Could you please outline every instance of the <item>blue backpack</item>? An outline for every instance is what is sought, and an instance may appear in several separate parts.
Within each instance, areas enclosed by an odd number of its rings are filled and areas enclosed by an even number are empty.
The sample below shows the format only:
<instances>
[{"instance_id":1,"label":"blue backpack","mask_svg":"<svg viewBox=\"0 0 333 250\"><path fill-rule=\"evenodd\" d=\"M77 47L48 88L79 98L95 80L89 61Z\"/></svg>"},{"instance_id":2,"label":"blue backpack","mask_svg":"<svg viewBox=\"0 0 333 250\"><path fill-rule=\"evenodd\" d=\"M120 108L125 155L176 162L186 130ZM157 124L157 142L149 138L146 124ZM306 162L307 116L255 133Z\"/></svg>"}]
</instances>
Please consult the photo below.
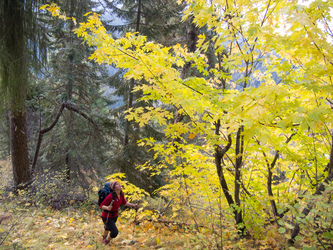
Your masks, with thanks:
<instances>
[{"instance_id":1,"label":"blue backpack","mask_svg":"<svg viewBox=\"0 0 333 250\"><path fill-rule=\"evenodd\" d=\"M99 190L98 193L98 206L100 206L100 205L104 200L111 192L112 191L110 187L110 182L106 182L108 183L105 183L104 187ZM114 201L115 197L113 194L113 199Z\"/></svg>"}]
</instances>

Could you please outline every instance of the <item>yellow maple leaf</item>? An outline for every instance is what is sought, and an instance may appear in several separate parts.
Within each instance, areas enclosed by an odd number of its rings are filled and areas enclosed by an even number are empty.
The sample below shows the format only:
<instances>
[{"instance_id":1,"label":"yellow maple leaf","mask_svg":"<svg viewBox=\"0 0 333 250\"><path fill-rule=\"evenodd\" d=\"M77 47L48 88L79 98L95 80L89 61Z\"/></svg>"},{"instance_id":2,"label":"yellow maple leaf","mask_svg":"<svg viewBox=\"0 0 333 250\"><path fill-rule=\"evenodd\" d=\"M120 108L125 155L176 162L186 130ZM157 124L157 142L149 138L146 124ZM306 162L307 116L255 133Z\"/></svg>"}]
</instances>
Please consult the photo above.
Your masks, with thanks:
<instances>
[{"instance_id":1,"label":"yellow maple leaf","mask_svg":"<svg viewBox=\"0 0 333 250\"><path fill-rule=\"evenodd\" d=\"M48 4L46 4L42 6L39 8L41 10L46 8L50 5Z\"/></svg>"}]
</instances>

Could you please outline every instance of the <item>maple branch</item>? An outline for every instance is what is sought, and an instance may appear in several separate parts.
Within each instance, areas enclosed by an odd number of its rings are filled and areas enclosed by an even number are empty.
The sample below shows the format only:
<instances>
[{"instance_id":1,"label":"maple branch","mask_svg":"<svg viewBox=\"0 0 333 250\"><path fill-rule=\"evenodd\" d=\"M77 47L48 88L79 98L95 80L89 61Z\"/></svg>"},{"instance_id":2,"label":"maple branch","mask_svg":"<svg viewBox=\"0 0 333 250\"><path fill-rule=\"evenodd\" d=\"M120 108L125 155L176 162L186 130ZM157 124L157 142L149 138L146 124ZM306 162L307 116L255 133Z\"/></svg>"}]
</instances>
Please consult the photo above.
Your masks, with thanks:
<instances>
[{"instance_id":1,"label":"maple branch","mask_svg":"<svg viewBox=\"0 0 333 250\"><path fill-rule=\"evenodd\" d=\"M242 188L249 197L253 197L254 195L250 193L246 187L245 186L242 180L239 180L242 187Z\"/></svg>"},{"instance_id":2,"label":"maple branch","mask_svg":"<svg viewBox=\"0 0 333 250\"><path fill-rule=\"evenodd\" d=\"M161 218L154 219L150 218L144 218L140 220L136 220L135 224L140 224L141 222L146 221L157 223L164 223L168 228L170 223L171 224L181 226L186 226L188 229L193 227L193 224L182 222L178 222ZM144 210L148 210L153 212L153 213L157 211L158 215L162 215L163 211L162 213L156 209L154 208L147 208ZM195 223L195 225L194 225L197 230L199 230L199 228L209 228L205 226ZM165 209L170 205L172 200L166 205Z\"/></svg>"},{"instance_id":3,"label":"maple branch","mask_svg":"<svg viewBox=\"0 0 333 250\"><path fill-rule=\"evenodd\" d=\"M333 64L330 60L328 60L326 56L323 52L319 47L315 41L313 40L315 39L311 39L313 43L317 49L322 55L325 62L328 61L332 66ZM307 25L303 25L304 28L309 37L311 38L311 35L310 35L306 26ZM315 24L311 19L311 18L308 13L306 13L309 18L312 22L314 24Z\"/></svg>"},{"instance_id":4,"label":"maple branch","mask_svg":"<svg viewBox=\"0 0 333 250\"><path fill-rule=\"evenodd\" d=\"M201 92L186 84L181 81L180 84L188 88L197 93L201 95L203 95L203 93L201 93Z\"/></svg>"},{"instance_id":5,"label":"maple branch","mask_svg":"<svg viewBox=\"0 0 333 250\"><path fill-rule=\"evenodd\" d=\"M332 110L333 110L333 102L327 98L326 97L326 101L328 101Z\"/></svg>"},{"instance_id":6,"label":"maple branch","mask_svg":"<svg viewBox=\"0 0 333 250\"><path fill-rule=\"evenodd\" d=\"M122 50L118 48L116 49L118 50L124 54L134 59L135 60L139 61L139 59L134 56L131 55L123 50Z\"/></svg>"},{"instance_id":7,"label":"maple branch","mask_svg":"<svg viewBox=\"0 0 333 250\"><path fill-rule=\"evenodd\" d=\"M253 197L254 195L250 193L246 187L245 187L244 183L240 178L239 180L240 184L245 192L248 196ZM227 169L233 177L235 176L234 171L232 169L228 168ZM235 167L234 161L233 163L229 155L227 153L226 155L233 166Z\"/></svg>"},{"instance_id":8,"label":"maple branch","mask_svg":"<svg viewBox=\"0 0 333 250\"><path fill-rule=\"evenodd\" d=\"M325 16L322 14L323 19L330 34L328 35L333 36L333 33L329 26L329 25ZM318 9L320 9L319 6Z\"/></svg>"},{"instance_id":9,"label":"maple branch","mask_svg":"<svg viewBox=\"0 0 333 250\"><path fill-rule=\"evenodd\" d=\"M268 19L268 11L270 6L271 0L269 0L269 3L268 1L267 5L263 19L260 26L262 27L266 19L267 17Z\"/></svg>"}]
</instances>

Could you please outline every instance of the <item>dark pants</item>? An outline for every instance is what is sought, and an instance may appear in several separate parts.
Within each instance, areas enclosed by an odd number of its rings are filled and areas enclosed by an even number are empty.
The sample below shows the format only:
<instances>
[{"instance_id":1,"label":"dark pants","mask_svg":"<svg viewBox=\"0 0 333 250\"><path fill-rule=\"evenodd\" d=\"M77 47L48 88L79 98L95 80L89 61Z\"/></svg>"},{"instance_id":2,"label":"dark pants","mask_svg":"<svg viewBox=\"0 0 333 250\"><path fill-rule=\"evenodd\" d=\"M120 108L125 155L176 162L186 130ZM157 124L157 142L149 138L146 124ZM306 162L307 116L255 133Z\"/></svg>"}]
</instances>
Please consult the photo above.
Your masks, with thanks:
<instances>
[{"instance_id":1,"label":"dark pants","mask_svg":"<svg viewBox=\"0 0 333 250\"><path fill-rule=\"evenodd\" d=\"M105 226L105 230L110 231L110 237L113 238L117 237L118 233L118 229L115 224L117 220L117 217L113 218L106 218L102 217L103 222Z\"/></svg>"}]
</instances>

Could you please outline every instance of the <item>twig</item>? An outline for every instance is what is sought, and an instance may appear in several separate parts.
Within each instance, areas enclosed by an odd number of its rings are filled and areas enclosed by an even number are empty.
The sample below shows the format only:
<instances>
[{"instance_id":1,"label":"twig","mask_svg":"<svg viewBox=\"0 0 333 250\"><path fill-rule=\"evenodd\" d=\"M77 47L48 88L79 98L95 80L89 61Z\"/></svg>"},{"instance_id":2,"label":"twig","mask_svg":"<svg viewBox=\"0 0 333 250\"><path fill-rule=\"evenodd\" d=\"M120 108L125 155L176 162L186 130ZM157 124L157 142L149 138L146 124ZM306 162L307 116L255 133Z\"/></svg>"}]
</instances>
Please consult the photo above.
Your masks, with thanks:
<instances>
[{"instance_id":1,"label":"twig","mask_svg":"<svg viewBox=\"0 0 333 250\"><path fill-rule=\"evenodd\" d=\"M165 214L166 211L169 207L173 201L173 197L164 208L161 212L157 210L160 218L161 217Z\"/></svg>"},{"instance_id":2,"label":"twig","mask_svg":"<svg viewBox=\"0 0 333 250\"><path fill-rule=\"evenodd\" d=\"M3 244L9 234L9 232L12 232L10 231L14 228L13 227L17 225L19 223L14 223L8 231L1 242L0 241L0 246Z\"/></svg>"}]
</instances>

